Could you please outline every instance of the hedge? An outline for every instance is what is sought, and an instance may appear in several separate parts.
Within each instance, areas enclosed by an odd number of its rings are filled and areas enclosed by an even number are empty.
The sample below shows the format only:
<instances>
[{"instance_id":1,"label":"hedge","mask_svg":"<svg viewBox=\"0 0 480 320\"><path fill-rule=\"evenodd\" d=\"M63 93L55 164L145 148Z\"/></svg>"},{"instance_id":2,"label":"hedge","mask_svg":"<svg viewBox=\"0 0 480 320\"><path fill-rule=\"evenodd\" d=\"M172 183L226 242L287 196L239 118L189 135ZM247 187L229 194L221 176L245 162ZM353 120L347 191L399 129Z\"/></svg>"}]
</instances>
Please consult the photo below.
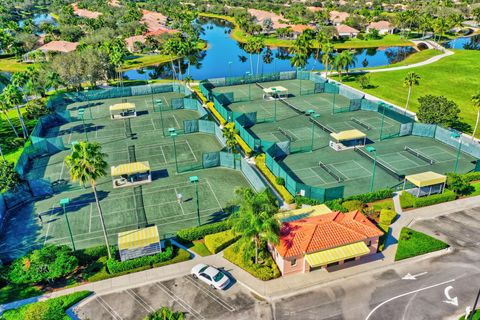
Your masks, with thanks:
<instances>
[{"instance_id":1,"label":"hedge","mask_svg":"<svg viewBox=\"0 0 480 320\"><path fill-rule=\"evenodd\" d=\"M207 102L209 103L206 103L207 108L209 109L214 116L220 123L221 125L225 125L227 122L221 115L216 108L215 108L213 103L211 102Z\"/></svg>"},{"instance_id":2,"label":"hedge","mask_svg":"<svg viewBox=\"0 0 480 320\"><path fill-rule=\"evenodd\" d=\"M265 154L260 154L262 155L258 155L255 159L256 164L259 169L263 174L285 201L285 202L289 204L294 202L294 198L290 193L283 185L279 185L276 180L276 176L269 170L265 163Z\"/></svg>"},{"instance_id":3,"label":"hedge","mask_svg":"<svg viewBox=\"0 0 480 320\"><path fill-rule=\"evenodd\" d=\"M109 273L114 274L122 272L129 271L133 269L137 269L145 267L145 269L151 268L155 264L166 261L171 259L173 255L173 246L167 246L163 252L154 255L146 256L124 261L119 261L113 258L107 260L107 269Z\"/></svg>"},{"instance_id":4,"label":"hedge","mask_svg":"<svg viewBox=\"0 0 480 320\"><path fill-rule=\"evenodd\" d=\"M362 201L358 200L347 200L349 201L344 201L341 205L349 211L361 210L364 204Z\"/></svg>"},{"instance_id":5,"label":"hedge","mask_svg":"<svg viewBox=\"0 0 480 320\"><path fill-rule=\"evenodd\" d=\"M238 144L247 156L250 157L253 153L253 151L248 145L241 137L240 135L236 134L235 135L235 140L236 140Z\"/></svg>"},{"instance_id":6,"label":"hedge","mask_svg":"<svg viewBox=\"0 0 480 320\"><path fill-rule=\"evenodd\" d=\"M389 226L393 222L397 215L397 214L394 210L382 209L380 213L379 222L379 224L385 225Z\"/></svg>"},{"instance_id":7,"label":"hedge","mask_svg":"<svg viewBox=\"0 0 480 320\"><path fill-rule=\"evenodd\" d=\"M462 177L463 177L467 180L465 181L471 182L476 181L480 181L480 172L468 172L470 173L463 174Z\"/></svg>"},{"instance_id":8,"label":"hedge","mask_svg":"<svg viewBox=\"0 0 480 320\"><path fill-rule=\"evenodd\" d=\"M240 236L235 234L232 230L228 230L213 234L205 236L205 245L211 253L215 254L221 251L229 246L238 240Z\"/></svg>"},{"instance_id":9,"label":"hedge","mask_svg":"<svg viewBox=\"0 0 480 320\"><path fill-rule=\"evenodd\" d=\"M364 203L368 203L377 201L382 200L393 197L393 190L391 189L384 189L376 191L362 194L361 194L349 197L345 199L344 200L344 201L353 200L359 200L363 202Z\"/></svg>"},{"instance_id":10,"label":"hedge","mask_svg":"<svg viewBox=\"0 0 480 320\"><path fill-rule=\"evenodd\" d=\"M224 221L208 224L196 227L188 228L179 230L176 234L177 240L184 243L196 240L203 238L207 235L231 229L232 226L230 220L224 220Z\"/></svg>"},{"instance_id":11,"label":"hedge","mask_svg":"<svg viewBox=\"0 0 480 320\"><path fill-rule=\"evenodd\" d=\"M447 189L441 194L437 194L429 196L418 198L405 191L401 193L400 200L402 208L418 208L432 205L441 203L456 200L457 196L453 191Z\"/></svg>"},{"instance_id":12,"label":"hedge","mask_svg":"<svg viewBox=\"0 0 480 320\"><path fill-rule=\"evenodd\" d=\"M224 258L248 272L255 277L261 280L265 281L277 278L281 276L281 274L277 266L272 257L268 252L262 251L259 254L263 263L256 265L250 259L246 261L244 259L244 254L243 245L242 241L239 241L229 247L223 252Z\"/></svg>"}]
</instances>

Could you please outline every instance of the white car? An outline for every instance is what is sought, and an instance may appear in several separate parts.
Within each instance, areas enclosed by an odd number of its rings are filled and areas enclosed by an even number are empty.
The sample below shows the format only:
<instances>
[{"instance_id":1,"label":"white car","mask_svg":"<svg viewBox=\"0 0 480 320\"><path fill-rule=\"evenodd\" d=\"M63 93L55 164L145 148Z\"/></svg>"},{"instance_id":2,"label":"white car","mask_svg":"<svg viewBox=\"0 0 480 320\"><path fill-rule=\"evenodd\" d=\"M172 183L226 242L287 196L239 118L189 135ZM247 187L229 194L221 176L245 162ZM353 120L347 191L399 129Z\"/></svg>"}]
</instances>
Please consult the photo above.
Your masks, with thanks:
<instances>
[{"instance_id":1,"label":"white car","mask_svg":"<svg viewBox=\"0 0 480 320\"><path fill-rule=\"evenodd\" d=\"M194 278L198 278L215 289L221 289L219 290L225 289L229 285L230 281L229 277L219 270L214 267L208 265L202 264L198 264L191 269L191 273Z\"/></svg>"}]
</instances>

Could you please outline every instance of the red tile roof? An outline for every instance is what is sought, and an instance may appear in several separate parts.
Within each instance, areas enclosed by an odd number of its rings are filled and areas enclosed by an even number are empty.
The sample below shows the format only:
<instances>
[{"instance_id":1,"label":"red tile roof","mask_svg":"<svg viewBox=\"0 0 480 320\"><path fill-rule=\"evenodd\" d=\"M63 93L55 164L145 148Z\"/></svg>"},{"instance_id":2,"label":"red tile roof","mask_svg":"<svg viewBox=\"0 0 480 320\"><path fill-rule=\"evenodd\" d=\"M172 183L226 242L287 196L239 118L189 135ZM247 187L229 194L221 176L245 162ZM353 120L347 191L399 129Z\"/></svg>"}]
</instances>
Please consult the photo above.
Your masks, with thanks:
<instances>
[{"instance_id":1,"label":"red tile roof","mask_svg":"<svg viewBox=\"0 0 480 320\"><path fill-rule=\"evenodd\" d=\"M307 253L311 253L366 240L370 238L381 236L383 233L359 211L355 211L348 213L334 212L322 215L307 218L290 222L283 223L280 232L280 241L276 248L278 253L283 257L289 257L298 256Z\"/></svg>"},{"instance_id":2,"label":"red tile roof","mask_svg":"<svg viewBox=\"0 0 480 320\"><path fill-rule=\"evenodd\" d=\"M337 33L342 34L358 34L360 31L356 29L346 25L338 25L334 28L336 28Z\"/></svg>"},{"instance_id":3,"label":"red tile roof","mask_svg":"<svg viewBox=\"0 0 480 320\"><path fill-rule=\"evenodd\" d=\"M292 30L293 31L297 33L301 33L306 30L309 29L313 30L314 28L311 26L305 25L301 25L297 24L295 25L291 25L290 27Z\"/></svg>"},{"instance_id":4,"label":"red tile roof","mask_svg":"<svg viewBox=\"0 0 480 320\"><path fill-rule=\"evenodd\" d=\"M75 50L79 44L78 42L58 41L52 41L40 47L37 49L44 52L48 52L50 51L66 53L70 52Z\"/></svg>"},{"instance_id":5,"label":"red tile roof","mask_svg":"<svg viewBox=\"0 0 480 320\"><path fill-rule=\"evenodd\" d=\"M160 13L147 10L142 10L143 15L140 21L142 23L146 25L149 32L150 31L155 31L159 29L164 28L166 23L167 17Z\"/></svg>"},{"instance_id":6,"label":"red tile roof","mask_svg":"<svg viewBox=\"0 0 480 320\"><path fill-rule=\"evenodd\" d=\"M387 21L380 21L376 22L371 22L368 26L369 29L384 30L389 30L393 29L393 27L391 23Z\"/></svg>"},{"instance_id":7,"label":"red tile roof","mask_svg":"<svg viewBox=\"0 0 480 320\"><path fill-rule=\"evenodd\" d=\"M73 3L72 6L75 14L80 17L91 19L95 19L99 17L103 13L91 11L86 9L79 9L76 3Z\"/></svg>"}]
</instances>

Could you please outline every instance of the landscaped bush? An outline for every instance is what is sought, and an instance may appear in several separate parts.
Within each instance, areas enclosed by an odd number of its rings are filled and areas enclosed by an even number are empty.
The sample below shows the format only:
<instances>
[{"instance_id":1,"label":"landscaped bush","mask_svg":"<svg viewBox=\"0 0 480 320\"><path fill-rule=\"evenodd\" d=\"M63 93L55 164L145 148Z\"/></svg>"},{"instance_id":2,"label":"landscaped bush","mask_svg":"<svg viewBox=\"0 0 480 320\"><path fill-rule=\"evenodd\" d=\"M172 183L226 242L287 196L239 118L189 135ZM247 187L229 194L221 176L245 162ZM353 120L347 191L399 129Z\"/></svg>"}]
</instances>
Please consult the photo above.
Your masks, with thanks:
<instances>
[{"instance_id":1,"label":"landscaped bush","mask_svg":"<svg viewBox=\"0 0 480 320\"><path fill-rule=\"evenodd\" d=\"M279 185L284 186L285 184L285 179L281 177L276 177L276 183Z\"/></svg>"},{"instance_id":2,"label":"landscaped bush","mask_svg":"<svg viewBox=\"0 0 480 320\"><path fill-rule=\"evenodd\" d=\"M440 250L449 247L446 243L423 233L404 227L401 231L396 254L395 259L396 261L420 255L431 252Z\"/></svg>"},{"instance_id":3,"label":"landscaped bush","mask_svg":"<svg viewBox=\"0 0 480 320\"><path fill-rule=\"evenodd\" d=\"M368 203L386 199L394 197L393 196L393 190L389 189L383 189L376 191L362 194L349 197L345 199L345 201L352 200L359 200L363 202L364 203Z\"/></svg>"},{"instance_id":4,"label":"landscaped bush","mask_svg":"<svg viewBox=\"0 0 480 320\"><path fill-rule=\"evenodd\" d=\"M350 211L361 210L364 205L364 203L362 201L358 200L350 200L342 203L342 206L350 212Z\"/></svg>"},{"instance_id":5,"label":"landscaped bush","mask_svg":"<svg viewBox=\"0 0 480 320\"><path fill-rule=\"evenodd\" d=\"M383 251L387 240L390 229L389 225L379 224L376 226L385 233L383 235L379 237L379 243L378 250L379 252Z\"/></svg>"},{"instance_id":6,"label":"landscaped bush","mask_svg":"<svg viewBox=\"0 0 480 320\"><path fill-rule=\"evenodd\" d=\"M388 226L394 221L397 215L397 214L394 210L382 209L380 213L379 222L380 224Z\"/></svg>"},{"instance_id":7,"label":"landscaped bush","mask_svg":"<svg viewBox=\"0 0 480 320\"><path fill-rule=\"evenodd\" d=\"M325 205L333 211L346 212L348 212L348 208L347 210L343 205L343 199L336 199L334 200L327 201L326 200Z\"/></svg>"},{"instance_id":8,"label":"landscaped bush","mask_svg":"<svg viewBox=\"0 0 480 320\"><path fill-rule=\"evenodd\" d=\"M107 260L107 268L108 272L112 274L135 270L136 271L140 271L136 269L146 269L150 268L155 264L166 261L172 258L173 254L173 246L167 246L163 252L154 255L146 256L129 260L123 261L119 261L113 258Z\"/></svg>"},{"instance_id":9,"label":"landscaped bush","mask_svg":"<svg viewBox=\"0 0 480 320\"><path fill-rule=\"evenodd\" d=\"M419 198L416 197L407 192L402 192L400 199L401 204L402 208L416 208L428 206L441 203L456 200L457 196L454 192L446 189L442 194L438 194Z\"/></svg>"},{"instance_id":10,"label":"landscaped bush","mask_svg":"<svg viewBox=\"0 0 480 320\"><path fill-rule=\"evenodd\" d=\"M461 175L467 180L465 181L471 182L476 181L480 181L480 172L471 172Z\"/></svg>"},{"instance_id":11,"label":"landscaped bush","mask_svg":"<svg viewBox=\"0 0 480 320\"><path fill-rule=\"evenodd\" d=\"M85 265L93 262L99 259L100 258L108 255L107 248L106 246L98 246L94 247L77 250L75 251L75 255L79 261L79 265ZM111 246L110 249L111 252L115 252L115 247Z\"/></svg>"},{"instance_id":12,"label":"landscaped bush","mask_svg":"<svg viewBox=\"0 0 480 320\"><path fill-rule=\"evenodd\" d=\"M205 245L211 253L215 254L221 251L229 246L239 239L240 236L235 234L232 230L227 230L225 231L205 236Z\"/></svg>"},{"instance_id":13,"label":"landscaped bush","mask_svg":"<svg viewBox=\"0 0 480 320\"><path fill-rule=\"evenodd\" d=\"M178 241L183 242L188 242L196 240L203 238L207 235L227 230L231 228L231 222L227 220L219 222L208 224L196 227L189 228L178 230L176 236Z\"/></svg>"},{"instance_id":14,"label":"landscaped bush","mask_svg":"<svg viewBox=\"0 0 480 320\"><path fill-rule=\"evenodd\" d=\"M276 176L269 170L265 163L265 154L260 154L262 155L259 155L255 158L256 162L256 164L259 169L263 174L285 201L287 203L292 203L294 200L294 198L283 185L279 185L276 180Z\"/></svg>"},{"instance_id":15,"label":"landscaped bush","mask_svg":"<svg viewBox=\"0 0 480 320\"><path fill-rule=\"evenodd\" d=\"M264 281L269 280L280 277L281 274L276 264L270 254L265 250L261 250L259 253L259 260L263 261L257 265L253 263L253 256L245 262L244 257L243 242L237 242L224 250L224 258L248 272L257 278Z\"/></svg>"},{"instance_id":16,"label":"landscaped bush","mask_svg":"<svg viewBox=\"0 0 480 320\"><path fill-rule=\"evenodd\" d=\"M236 140L238 144L247 156L250 157L253 153L253 151L248 145L241 137L240 135L236 134L235 136L235 140Z\"/></svg>"},{"instance_id":17,"label":"landscaped bush","mask_svg":"<svg viewBox=\"0 0 480 320\"><path fill-rule=\"evenodd\" d=\"M466 180L468 179L462 175L454 173L448 173L446 187L454 192L458 195L462 195L465 196L471 194L475 189L471 184L470 186L470 181Z\"/></svg>"},{"instance_id":18,"label":"landscaped bush","mask_svg":"<svg viewBox=\"0 0 480 320\"><path fill-rule=\"evenodd\" d=\"M56 320L69 319L65 312L69 308L91 294L91 291L80 291L71 294L43 301L25 305L18 308L6 311L2 316L2 319L7 320Z\"/></svg>"}]
</instances>

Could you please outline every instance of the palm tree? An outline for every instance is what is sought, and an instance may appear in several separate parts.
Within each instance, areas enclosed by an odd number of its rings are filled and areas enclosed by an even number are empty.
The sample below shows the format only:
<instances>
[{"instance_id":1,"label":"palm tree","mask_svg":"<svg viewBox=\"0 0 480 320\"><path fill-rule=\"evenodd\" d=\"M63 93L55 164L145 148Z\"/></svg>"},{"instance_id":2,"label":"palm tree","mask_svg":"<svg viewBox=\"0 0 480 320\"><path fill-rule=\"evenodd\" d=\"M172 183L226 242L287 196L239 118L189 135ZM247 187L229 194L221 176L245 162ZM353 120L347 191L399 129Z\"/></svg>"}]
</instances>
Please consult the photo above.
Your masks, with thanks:
<instances>
[{"instance_id":1,"label":"palm tree","mask_svg":"<svg viewBox=\"0 0 480 320\"><path fill-rule=\"evenodd\" d=\"M264 46L264 42L263 38L257 37L248 37L246 42L244 46L244 50L248 53L249 53L250 59L250 74L253 75L253 61L252 54L257 54L257 75L258 73L258 69L260 57L260 54L263 50Z\"/></svg>"},{"instance_id":2,"label":"palm tree","mask_svg":"<svg viewBox=\"0 0 480 320\"><path fill-rule=\"evenodd\" d=\"M411 93L413 86L416 86L420 84L420 82L419 82L421 78L419 75L414 72L409 72L404 79L404 87L408 87L408 94L405 108L405 112L408 108L409 102L410 101Z\"/></svg>"},{"instance_id":3,"label":"palm tree","mask_svg":"<svg viewBox=\"0 0 480 320\"><path fill-rule=\"evenodd\" d=\"M472 136L473 137L475 137L476 131L477 131L480 120L480 92L479 92L474 95L473 95L471 99L474 107L477 113L476 121Z\"/></svg>"},{"instance_id":4,"label":"palm tree","mask_svg":"<svg viewBox=\"0 0 480 320\"><path fill-rule=\"evenodd\" d=\"M57 91L60 86L64 84L63 81L58 73L54 72L49 72L46 77L46 89L53 88Z\"/></svg>"},{"instance_id":5,"label":"palm tree","mask_svg":"<svg viewBox=\"0 0 480 320\"><path fill-rule=\"evenodd\" d=\"M28 130L26 126L22 115L20 111L19 105L23 102L23 97L22 93L18 87L12 84L8 84L3 90L0 96L0 99L3 100L7 107L8 108L16 108L17 113L21 126L23 135L26 140L28 136Z\"/></svg>"},{"instance_id":6,"label":"palm tree","mask_svg":"<svg viewBox=\"0 0 480 320\"><path fill-rule=\"evenodd\" d=\"M330 63L332 58L331 56L334 50L334 46L330 41L326 42L322 45L322 54L323 52L322 59L322 63L324 64L325 68L325 77L327 77L328 76L329 66Z\"/></svg>"},{"instance_id":7,"label":"palm tree","mask_svg":"<svg viewBox=\"0 0 480 320\"><path fill-rule=\"evenodd\" d=\"M239 199L239 210L231 216L233 231L241 234L241 240L244 245L244 260L250 259L252 250L256 253L254 263L258 265L258 255L260 247L267 242L276 244L279 240L279 222L273 215L278 212L278 206L275 198L267 189L257 194L251 188L242 188L235 191Z\"/></svg>"},{"instance_id":8,"label":"palm tree","mask_svg":"<svg viewBox=\"0 0 480 320\"><path fill-rule=\"evenodd\" d=\"M316 64L320 59L320 51L322 47L322 43L326 41L327 40L326 37L325 33L322 31L320 30L316 33L315 38L315 39L317 43L317 47L315 55L315 60L313 65L312 66L312 71L313 71L316 65Z\"/></svg>"},{"instance_id":9,"label":"palm tree","mask_svg":"<svg viewBox=\"0 0 480 320\"><path fill-rule=\"evenodd\" d=\"M96 183L98 179L106 175L107 162L105 160L106 154L102 153L101 146L97 143L92 143L83 141L72 146L72 150L70 155L66 157L64 161L69 170L72 181L78 181L83 186L88 183L92 187L96 203L100 218L108 254L108 257L111 258L111 254L102 210L100 204L96 188Z\"/></svg>"},{"instance_id":10,"label":"palm tree","mask_svg":"<svg viewBox=\"0 0 480 320\"><path fill-rule=\"evenodd\" d=\"M291 66L298 68L304 68L307 63L308 56L304 53L296 53L290 58L290 62Z\"/></svg>"},{"instance_id":11,"label":"palm tree","mask_svg":"<svg viewBox=\"0 0 480 320\"><path fill-rule=\"evenodd\" d=\"M237 133L238 135L238 129L237 131L234 127L234 122L226 124L222 130L223 135L226 141L226 144L228 148L230 153L235 149L233 149L236 145L237 144L236 137Z\"/></svg>"},{"instance_id":12,"label":"palm tree","mask_svg":"<svg viewBox=\"0 0 480 320\"><path fill-rule=\"evenodd\" d=\"M12 122L8 114L9 107L6 103L4 99L1 98L1 94L0 96L0 112L4 115L6 119L13 131L16 137L18 138L19 136L18 132Z\"/></svg>"},{"instance_id":13,"label":"palm tree","mask_svg":"<svg viewBox=\"0 0 480 320\"><path fill-rule=\"evenodd\" d=\"M353 51L347 50L345 50L335 56L335 58L334 63L336 68L339 75L340 80L342 83L342 72L345 68L346 73L348 74L350 67L355 66L356 58L356 57Z\"/></svg>"}]
</instances>

